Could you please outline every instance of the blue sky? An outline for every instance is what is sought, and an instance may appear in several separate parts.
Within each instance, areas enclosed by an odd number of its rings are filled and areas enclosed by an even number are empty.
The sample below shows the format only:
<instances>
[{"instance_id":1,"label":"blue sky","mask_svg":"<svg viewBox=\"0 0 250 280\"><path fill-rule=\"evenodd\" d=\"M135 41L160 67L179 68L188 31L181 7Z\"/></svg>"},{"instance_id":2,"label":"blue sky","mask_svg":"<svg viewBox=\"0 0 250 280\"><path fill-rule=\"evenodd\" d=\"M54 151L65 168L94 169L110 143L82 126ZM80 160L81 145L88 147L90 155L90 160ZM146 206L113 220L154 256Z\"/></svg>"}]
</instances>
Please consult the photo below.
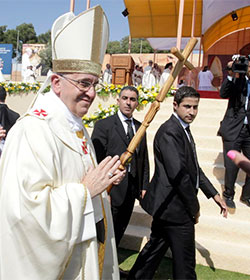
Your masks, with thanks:
<instances>
[{"instance_id":1,"label":"blue sky","mask_svg":"<svg viewBox=\"0 0 250 280\"><path fill-rule=\"evenodd\" d=\"M47 32L51 27L55 19L59 16L69 11L70 7L70 0L0 0L0 26L7 25L7 29L15 29L19 25L23 23L31 23L33 24L37 35ZM128 19L124 17L121 13L125 8L123 0L90 0L90 7L100 4L104 10L108 18L110 26L110 41L118 40L119 42L124 37L129 35ZM86 9L87 1L85 0L75 0L75 14L78 14Z\"/></svg>"}]
</instances>

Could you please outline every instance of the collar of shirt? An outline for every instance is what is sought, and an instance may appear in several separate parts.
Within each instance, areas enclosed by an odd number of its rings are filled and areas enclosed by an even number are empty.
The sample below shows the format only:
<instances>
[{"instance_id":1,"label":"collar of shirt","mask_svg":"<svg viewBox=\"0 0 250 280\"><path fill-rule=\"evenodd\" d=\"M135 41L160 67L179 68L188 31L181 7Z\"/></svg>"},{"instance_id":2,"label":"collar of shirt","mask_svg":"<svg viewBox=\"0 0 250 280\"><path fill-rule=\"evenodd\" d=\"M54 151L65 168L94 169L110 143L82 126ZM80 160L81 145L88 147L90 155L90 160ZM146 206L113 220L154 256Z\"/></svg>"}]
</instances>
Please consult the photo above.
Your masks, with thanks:
<instances>
[{"instance_id":1,"label":"collar of shirt","mask_svg":"<svg viewBox=\"0 0 250 280\"><path fill-rule=\"evenodd\" d=\"M190 125L186 123L178 116L176 112L173 112L173 115L178 119L184 130L187 129L185 128L189 126Z\"/></svg>"},{"instance_id":2,"label":"collar of shirt","mask_svg":"<svg viewBox=\"0 0 250 280\"><path fill-rule=\"evenodd\" d=\"M188 136L188 134L186 130L186 128L190 125L186 123L176 114L178 113L173 112L173 115L177 118L184 130L190 142L189 134Z\"/></svg>"},{"instance_id":3,"label":"collar of shirt","mask_svg":"<svg viewBox=\"0 0 250 280\"><path fill-rule=\"evenodd\" d=\"M133 120L133 118L128 118L124 115L122 113L119 109L118 112L118 114L117 112L119 118L121 121L125 131L127 134L127 130L128 126L126 122L126 120L131 120L131 122L134 133L136 132L135 130L135 126Z\"/></svg>"},{"instance_id":4,"label":"collar of shirt","mask_svg":"<svg viewBox=\"0 0 250 280\"><path fill-rule=\"evenodd\" d=\"M231 81L233 80L233 77L228 75L227 78L230 82ZM250 81L248 77L249 76L245 76L247 82L249 83Z\"/></svg>"},{"instance_id":5,"label":"collar of shirt","mask_svg":"<svg viewBox=\"0 0 250 280\"><path fill-rule=\"evenodd\" d=\"M62 110L66 118L69 123L71 130L74 132L78 131L83 129L82 118L78 117L77 117L73 114L71 112L68 108L62 101L53 91L54 90L50 90L50 92L46 93L50 99L51 101L50 106L49 106L52 110L55 108L59 108L57 109Z\"/></svg>"}]
</instances>

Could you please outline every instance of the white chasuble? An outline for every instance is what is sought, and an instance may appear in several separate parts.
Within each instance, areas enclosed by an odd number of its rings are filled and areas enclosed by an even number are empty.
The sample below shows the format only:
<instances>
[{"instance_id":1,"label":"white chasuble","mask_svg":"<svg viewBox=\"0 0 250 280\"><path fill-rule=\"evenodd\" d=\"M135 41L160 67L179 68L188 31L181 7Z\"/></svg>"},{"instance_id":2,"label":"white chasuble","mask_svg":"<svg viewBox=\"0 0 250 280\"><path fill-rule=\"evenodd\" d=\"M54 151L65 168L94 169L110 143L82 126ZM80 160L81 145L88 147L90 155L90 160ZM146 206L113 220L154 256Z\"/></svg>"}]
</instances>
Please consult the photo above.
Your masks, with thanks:
<instances>
[{"instance_id":1,"label":"white chasuble","mask_svg":"<svg viewBox=\"0 0 250 280\"><path fill-rule=\"evenodd\" d=\"M91 200L89 192L81 183L83 177L86 173L89 166L93 164L91 157L95 159L92 144L85 130L87 140L88 154L85 154L74 131L72 131L71 127L60 104L59 99L52 91L44 95L40 95L31 110L22 117L13 127L7 137L1 160L0 171L0 280L7 280L11 279L20 280L33 280L78 279L99 280L98 253L95 222L103 218L100 197ZM108 225L104 265L102 279L119 279L119 273L113 229L110 207L105 192L103 198Z\"/></svg>"}]
</instances>

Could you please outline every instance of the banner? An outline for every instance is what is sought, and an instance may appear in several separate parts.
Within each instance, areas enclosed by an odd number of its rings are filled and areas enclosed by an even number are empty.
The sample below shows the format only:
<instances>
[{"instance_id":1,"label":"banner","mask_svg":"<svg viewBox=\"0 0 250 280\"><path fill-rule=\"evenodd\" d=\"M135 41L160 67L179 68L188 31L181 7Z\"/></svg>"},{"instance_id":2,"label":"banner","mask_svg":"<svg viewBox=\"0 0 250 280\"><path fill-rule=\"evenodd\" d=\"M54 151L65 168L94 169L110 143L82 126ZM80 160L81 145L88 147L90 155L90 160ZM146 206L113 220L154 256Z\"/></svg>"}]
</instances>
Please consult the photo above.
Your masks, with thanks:
<instances>
[{"instance_id":1,"label":"banner","mask_svg":"<svg viewBox=\"0 0 250 280\"><path fill-rule=\"evenodd\" d=\"M13 45L11 44L0 44L0 54L1 68L2 73L5 74L10 75L12 70L12 59Z\"/></svg>"}]
</instances>

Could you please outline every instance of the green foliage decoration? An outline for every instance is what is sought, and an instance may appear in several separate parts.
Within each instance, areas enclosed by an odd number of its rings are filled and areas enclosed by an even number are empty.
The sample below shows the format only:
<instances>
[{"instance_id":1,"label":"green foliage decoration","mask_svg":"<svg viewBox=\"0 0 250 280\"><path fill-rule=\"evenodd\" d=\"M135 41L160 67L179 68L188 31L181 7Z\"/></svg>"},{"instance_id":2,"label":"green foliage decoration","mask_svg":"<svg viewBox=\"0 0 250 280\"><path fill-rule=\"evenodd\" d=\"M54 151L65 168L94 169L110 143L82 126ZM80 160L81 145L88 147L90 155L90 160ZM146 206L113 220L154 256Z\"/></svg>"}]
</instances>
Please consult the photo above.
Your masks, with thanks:
<instances>
[{"instance_id":1,"label":"green foliage decoration","mask_svg":"<svg viewBox=\"0 0 250 280\"><path fill-rule=\"evenodd\" d=\"M83 122L86 127L93 127L96 121L107 117L113 115L117 112L118 108L118 106L113 104L106 108L99 104L98 109L97 111L96 111L92 114L90 116L86 115L83 117ZM146 88L141 86L136 87L139 93L139 97L138 100L139 104L136 109L137 110L139 111L144 109L147 104L154 102L156 97L160 90L160 88L157 84L156 86L149 89ZM98 89L97 90L97 95L105 99L111 95L113 97L118 97L124 85L104 84ZM166 98L170 96L173 96L176 90L173 86L171 88L167 94L166 93Z\"/></svg>"},{"instance_id":2,"label":"green foliage decoration","mask_svg":"<svg viewBox=\"0 0 250 280\"><path fill-rule=\"evenodd\" d=\"M39 82L34 83L12 82L2 82L0 85L4 87L8 95L20 94L37 93L41 86ZM107 117L112 115L116 113L118 109L118 106L114 104L109 105L107 108L99 104L97 111L90 115L85 115L83 118L83 122L86 127L93 127L96 121ZM138 100L139 104L136 109L139 111L144 109L147 104L154 102L156 97L160 91L160 87L157 85L149 89L145 88L140 85L137 89L139 93L139 98ZM100 84L99 88L96 91L98 96L105 100L111 96L114 98L118 97L121 90L125 85L104 84ZM175 92L176 89L173 86L166 95L166 97L172 96ZM46 92L50 90L50 85L43 91Z\"/></svg>"}]
</instances>

